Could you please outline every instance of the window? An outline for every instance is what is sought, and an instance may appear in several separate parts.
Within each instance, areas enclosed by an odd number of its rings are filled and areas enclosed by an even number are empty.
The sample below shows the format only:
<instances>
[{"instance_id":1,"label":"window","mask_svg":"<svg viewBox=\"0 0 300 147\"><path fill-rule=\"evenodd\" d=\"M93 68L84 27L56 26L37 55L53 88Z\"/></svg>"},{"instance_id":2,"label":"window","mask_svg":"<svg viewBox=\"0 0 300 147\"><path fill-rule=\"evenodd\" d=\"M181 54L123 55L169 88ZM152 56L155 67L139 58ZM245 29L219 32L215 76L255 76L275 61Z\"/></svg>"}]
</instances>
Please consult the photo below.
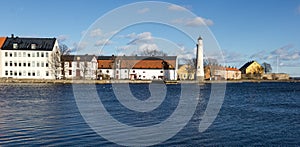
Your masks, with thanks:
<instances>
[{"instance_id":1,"label":"window","mask_svg":"<svg viewBox=\"0 0 300 147\"><path fill-rule=\"evenodd\" d=\"M69 75L72 75L72 70L69 70Z\"/></svg>"},{"instance_id":2,"label":"window","mask_svg":"<svg viewBox=\"0 0 300 147\"><path fill-rule=\"evenodd\" d=\"M69 62L69 67L72 67L72 62Z\"/></svg>"},{"instance_id":3,"label":"window","mask_svg":"<svg viewBox=\"0 0 300 147\"><path fill-rule=\"evenodd\" d=\"M17 52L14 52L14 57L17 57Z\"/></svg>"},{"instance_id":4,"label":"window","mask_svg":"<svg viewBox=\"0 0 300 147\"><path fill-rule=\"evenodd\" d=\"M145 71L142 72L145 73Z\"/></svg>"},{"instance_id":5,"label":"window","mask_svg":"<svg viewBox=\"0 0 300 147\"><path fill-rule=\"evenodd\" d=\"M38 68L40 65L40 63L38 62L36 64Z\"/></svg>"},{"instance_id":6,"label":"window","mask_svg":"<svg viewBox=\"0 0 300 147\"><path fill-rule=\"evenodd\" d=\"M31 76L31 74L32 73L28 72L28 76Z\"/></svg>"},{"instance_id":7,"label":"window","mask_svg":"<svg viewBox=\"0 0 300 147\"><path fill-rule=\"evenodd\" d=\"M69 62L64 62L64 67L69 67Z\"/></svg>"},{"instance_id":8,"label":"window","mask_svg":"<svg viewBox=\"0 0 300 147\"><path fill-rule=\"evenodd\" d=\"M109 70L105 71L108 73L109 73Z\"/></svg>"},{"instance_id":9,"label":"window","mask_svg":"<svg viewBox=\"0 0 300 147\"><path fill-rule=\"evenodd\" d=\"M46 76L49 76L49 72L47 70L46 72Z\"/></svg>"},{"instance_id":10,"label":"window","mask_svg":"<svg viewBox=\"0 0 300 147\"><path fill-rule=\"evenodd\" d=\"M27 65L28 65L29 68L31 65L31 63L29 61Z\"/></svg>"},{"instance_id":11,"label":"window","mask_svg":"<svg viewBox=\"0 0 300 147\"><path fill-rule=\"evenodd\" d=\"M31 49L36 49L36 44L31 44Z\"/></svg>"},{"instance_id":12,"label":"window","mask_svg":"<svg viewBox=\"0 0 300 147\"><path fill-rule=\"evenodd\" d=\"M32 53L32 57L35 57L35 53Z\"/></svg>"},{"instance_id":13,"label":"window","mask_svg":"<svg viewBox=\"0 0 300 147\"><path fill-rule=\"evenodd\" d=\"M28 52L27 57L30 57L32 55L29 53Z\"/></svg>"},{"instance_id":14,"label":"window","mask_svg":"<svg viewBox=\"0 0 300 147\"><path fill-rule=\"evenodd\" d=\"M14 62L14 65L16 68L18 64L16 63L18 62Z\"/></svg>"},{"instance_id":15,"label":"window","mask_svg":"<svg viewBox=\"0 0 300 147\"><path fill-rule=\"evenodd\" d=\"M10 66L13 66L13 64L11 60L10 62Z\"/></svg>"},{"instance_id":16,"label":"window","mask_svg":"<svg viewBox=\"0 0 300 147\"><path fill-rule=\"evenodd\" d=\"M22 72L20 70L19 72L19 76L22 76Z\"/></svg>"},{"instance_id":17,"label":"window","mask_svg":"<svg viewBox=\"0 0 300 147\"><path fill-rule=\"evenodd\" d=\"M44 53L42 51L41 53L41 57L44 57Z\"/></svg>"},{"instance_id":18,"label":"window","mask_svg":"<svg viewBox=\"0 0 300 147\"><path fill-rule=\"evenodd\" d=\"M36 53L37 57L39 57L39 52Z\"/></svg>"},{"instance_id":19,"label":"window","mask_svg":"<svg viewBox=\"0 0 300 147\"><path fill-rule=\"evenodd\" d=\"M5 65L6 66L8 66L8 62L6 60Z\"/></svg>"},{"instance_id":20,"label":"window","mask_svg":"<svg viewBox=\"0 0 300 147\"><path fill-rule=\"evenodd\" d=\"M10 76L14 75L13 74L13 71L10 71Z\"/></svg>"},{"instance_id":21,"label":"window","mask_svg":"<svg viewBox=\"0 0 300 147\"><path fill-rule=\"evenodd\" d=\"M49 66L48 63L45 63L45 66L48 67Z\"/></svg>"},{"instance_id":22,"label":"window","mask_svg":"<svg viewBox=\"0 0 300 147\"><path fill-rule=\"evenodd\" d=\"M23 57L26 57L26 52L23 52Z\"/></svg>"},{"instance_id":23,"label":"window","mask_svg":"<svg viewBox=\"0 0 300 147\"><path fill-rule=\"evenodd\" d=\"M26 67L26 62L24 60L23 64L23 67Z\"/></svg>"},{"instance_id":24,"label":"window","mask_svg":"<svg viewBox=\"0 0 300 147\"><path fill-rule=\"evenodd\" d=\"M160 73L163 73L163 71L160 71Z\"/></svg>"},{"instance_id":25,"label":"window","mask_svg":"<svg viewBox=\"0 0 300 147\"><path fill-rule=\"evenodd\" d=\"M40 71L38 69L37 73L37 76L40 76Z\"/></svg>"},{"instance_id":26,"label":"window","mask_svg":"<svg viewBox=\"0 0 300 147\"><path fill-rule=\"evenodd\" d=\"M22 56L21 52L18 52L18 57L22 57Z\"/></svg>"},{"instance_id":27,"label":"window","mask_svg":"<svg viewBox=\"0 0 300 147\"><path fill-rule=\"evenodd\" d=\"M18 44L17 43L13 43L13 49L18 49Z\"/></svg>"},{"instance_id":28,"label":"window","mask_svg":"<svg viewBox=\"0 0 300 147\"><path fill-rule=\"evenodd\" d=\"M12 53L10 51L9 56L12 57Z\"/></svg>"},{"instance_id":29,"label":"window","mask_svg":"<svg viewBox=\"0 0 300 147\"><path fill-rule=\"evenodd\" d=\"M19 61L19 67L23 66L22 65L21 61Z\"/></svg>"},{"instance_id":30,"label":"window","mask_svg":"<svg viewBox=\"0 0 300 147\"><path fill-rule=\"evenodd\" d=\"M100 70L100 73L102 73L102 70Z\"/></svg>"},{"instance_id":31,"label":"window","mask_svg":"<svg viewBox=\"0 0 300 147\"><path fill-rule=\"evenodd\" d=\"M79 69L80 66L80 62L77 62L77 66Z\"/></svg>"},{"instance_id":32,"label":"window","mask_svg":"<svg viewBox=\"0 0 300 147\"><path fill-rule=\"evenodd\" d=\"M44 62L41 62L41 67L44 67Z\"/></svg>"},{"instance_id":33,"label":"window","mask_svg":"<svg viewBox=\"0 0 300 147\"><path fill-rule=\"evenodd\" d=\"M133 70L133 73L135 73L135 70Z\"/></svg>"},{"instance_id":34,"label":"window","mask_svg":"<svg viewBox=\"0 0 300 147\"><path fill-rule=\"evenodd\" d=\"M8 52L5 52L5 57L8 57Z\"/></svg>"},{"instance_id":35,"label":"window","mask_svg":"<svg viewBox=\"0 0 300 147\"><path fill-rule=\"evenodd\" d=\"M32 75L33 76L35 76L35 72L33 70Z\"/></svg>"},{"instance_id":36,"label":"window","mask_svg":"<svg viewBox=\"0 0 300 147\"><path fill-rule=\"evenodd\" d=\"M14 71L14 76L17 76L18 75L17 71Z\"/></svg>"},{"instance_id":37,"label":"window","mask_svg":"<svg viewBox=\"0 0 300 147\"><path fill-rule=\"evenodd\" d=\"M7 77L8 75L8 71L6 69L5 74Z\"/></svg>"},{"instance_id":38,"label":"window","mask_svg":"<svg viewBox=\"0 0 300 147\"><path fill-rule=\"evenodd\" d=\"M24 69L23 73L23 76L26 76L26 71Z\"/></svg>"},{"instance_id":39,"label":"window","mask_svg":"<svg viewBox=\"0 0 300 147\"><path fill-rule=\"evenodd\" d=\"M32 61L32 67L35 67L35 61Z\"/></svg>"},{"instance_id":40,"label":"window","mask_svg":"<svg viewBox=\"0 0 300 147\"><path fill-rule=\"evenodd\" d=\"M49 55L48 51L47 53L46 51L46 57L50 56Z\"/></svg>"}]
</instances>

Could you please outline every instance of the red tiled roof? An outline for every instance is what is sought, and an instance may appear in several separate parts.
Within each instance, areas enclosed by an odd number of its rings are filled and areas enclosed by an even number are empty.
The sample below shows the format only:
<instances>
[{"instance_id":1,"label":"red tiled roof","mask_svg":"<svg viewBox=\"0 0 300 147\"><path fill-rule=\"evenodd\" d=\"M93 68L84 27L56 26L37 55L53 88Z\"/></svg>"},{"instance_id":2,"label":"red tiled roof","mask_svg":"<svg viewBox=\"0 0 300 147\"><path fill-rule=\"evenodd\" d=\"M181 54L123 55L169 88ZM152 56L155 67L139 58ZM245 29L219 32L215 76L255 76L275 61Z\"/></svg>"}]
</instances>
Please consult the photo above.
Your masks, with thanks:
<instances>
[{"instance_id":1,"label":"red tiled roof","mask_svg":"<svg viewBox=\"0 0 300 147\"><path fill-rule=\"evenodd\" d=\"M163 60L162 59L155 59L137 60L129 60L123 59L121 62L121 68L136 69L162 69L163 67L163 63L162 65ZM106 60L102 60L98 58L98 68L112 68L114 63L112 62L115 62L111 59ZM174 70L176 65L176 60L164 60L169 66L167 67Z\"/></svg>"},{"instance_id":2,"label":"red tiled roof","mask_svg":"<svg viewBox=\"0 0 300 147\"><path fill-rule=\"evenodd\" d=\"M1 49L6 39L6 37L0 37L0 47Z\"/></svg>"},{"instance_id":3,"label":"red tiled roof","mask_svg":"<svg viewBox=\"0 0 300 147\"><path fill-rule=\"evenodd\" d=\"M227 67L226 70L229 71L240 71L236 68L231 68Z\"/></svg>"}]
</instances>

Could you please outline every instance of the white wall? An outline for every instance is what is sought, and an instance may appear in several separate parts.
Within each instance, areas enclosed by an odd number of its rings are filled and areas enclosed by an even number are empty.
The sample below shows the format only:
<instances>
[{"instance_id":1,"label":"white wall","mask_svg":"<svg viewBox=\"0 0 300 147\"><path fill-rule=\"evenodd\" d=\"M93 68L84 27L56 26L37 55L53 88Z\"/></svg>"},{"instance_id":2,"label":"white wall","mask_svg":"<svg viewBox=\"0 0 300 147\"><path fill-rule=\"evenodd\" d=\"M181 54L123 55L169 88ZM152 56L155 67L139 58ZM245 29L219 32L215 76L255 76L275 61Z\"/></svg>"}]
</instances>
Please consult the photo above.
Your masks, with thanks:
<instances>
[{"instance_id":1,"label":"white wall","mask_svg":"<svg viewBox=\"0 0 300 147\"><path fill-rule=\"evenodd\" d=\"M71 62L71 66L69 62L64 62L63 66L64 64L65 77L70 79L71 78L75 78L77 70L81 71L80 72L80 77L85 77L87 79L96 79L97 64L97 60L94 58L92 61L88 62L87 61L87 66L85 67L84 62L80 62L75 61ZM71 74L69 74L69 72L71 69ZM84 74L84 68L86 71ZM79 63L79 67L77 64Z\"/></svg>"},{"instance_id":2,"label":"white wall","mask_svg":"<svg viewBox=\"0 0 300 147\"><path fill-rule=\"evenodd\" d=\"M59 47L57 41L56 41L52 50L52 51L29 50L0 50L1 63L2 63L0 66L2 70L1 71L1 77L11 78L22 79L55 79L55 69L52 68L52 53L57 53L55 52L59 51ZM60 54L57 59L60 60Z\"/></svg>"},{"instance_id":3,"label":"white wall","mask_svg":"<svg viewBox=\"0 0 300 147\"><path fill-rule=\"evenodd\" d=\"M15 50L17 51L11 50L2 50L1 58L2 66L2 77L8 77L20 79L55 79L55 77L54 73L51 68L50 61L52 51L27 51Z\"/></svg>"},{"instance_id":4,"label":"white wall","mask_svg":"<svg viewBox=\"0 0 300 147\"><path fill-rule=\"evenodd\" d=\"M131 75L136 75L136 79L145 80L151 80L156 79L156 80L162 77L164 77L169 80L175 80L177 77L176 70L170 70L154 69L115 69L117 70L111 69L101 69L103 74L107 74L110 75L111 78L116 79L130 79L131 77ZM129 70L129 74L128 75L128 70ZM108 73L105 71L109 71Z\"/></svg>"}]
</instances>

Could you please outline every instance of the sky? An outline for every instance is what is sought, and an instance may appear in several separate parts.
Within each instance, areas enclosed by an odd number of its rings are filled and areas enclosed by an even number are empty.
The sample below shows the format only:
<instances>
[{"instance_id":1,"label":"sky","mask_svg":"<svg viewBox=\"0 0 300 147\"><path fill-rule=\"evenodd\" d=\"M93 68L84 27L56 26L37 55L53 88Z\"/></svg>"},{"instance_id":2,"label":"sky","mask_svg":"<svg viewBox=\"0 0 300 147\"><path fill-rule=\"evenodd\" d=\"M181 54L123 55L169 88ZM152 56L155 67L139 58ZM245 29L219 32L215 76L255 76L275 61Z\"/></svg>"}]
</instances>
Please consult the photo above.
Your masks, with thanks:
<instances>
[{"instance_id":1,"label":"sky","mask_svg":"<svg viewBox=\"0 0 300 147\"><path fill-rule=\"evenodd\" d=\"M1 1L0 18L0 36L10 36L11 34L22 37L56 37L60 43L65 44L78 53L86 53L99 55L124 54L128 55L139 54L144 49L157 49L167 53L169 55L174 55L178 56L182 59L195 57L195 50L198 36L203 37L204 49L204 54L206 58L223 58L220 61L223 65L232 66L239 68L248 61L254 60L260 63L266 62L271 64L273 72L288 73L292 76L300 76L300 0L221 0L168 0L147 2L127 0L114 0L110 1L98 0L14 0L10 1Z\"/></svg>"}]
</instances>

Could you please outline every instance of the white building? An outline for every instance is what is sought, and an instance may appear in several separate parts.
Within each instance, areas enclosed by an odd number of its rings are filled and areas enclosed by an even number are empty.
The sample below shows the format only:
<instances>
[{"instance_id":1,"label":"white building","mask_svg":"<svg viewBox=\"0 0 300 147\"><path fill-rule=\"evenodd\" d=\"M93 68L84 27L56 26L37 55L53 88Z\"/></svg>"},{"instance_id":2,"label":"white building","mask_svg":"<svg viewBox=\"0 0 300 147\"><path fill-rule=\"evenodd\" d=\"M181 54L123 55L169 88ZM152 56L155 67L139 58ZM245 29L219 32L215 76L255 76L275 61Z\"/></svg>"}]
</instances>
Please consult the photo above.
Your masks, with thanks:
<instances>
[{"instance_id":1,"label":"white building","mask_svg":"<svg viewBox=\"0 0 300 147\"><path fill-rule=\"evenodd\" d=\"M97 64L97 60L96 56L92 55L64 55L60 58L62 58L62 65L63 65L62 69L64 78L69 79L96 79L98 65Z\"/></svg>"},{"instance_id":2,"label":"white building","mask_svg":"<svg viewBox=\"0 0 300 147\"><path fill-rule=\"evenodd\" d=\"M197 59L196 77L198 81L203 81L204 79L204 70L203 55L203 41L201 37L199 37L198 40L197 48L197 52L196 56L197 55L196 59Z\"/></svg>"},{"instance_id":3,"label":"white building","mask_svg":"<svg viewBox=\"0 0 300 147\"><path fill-rule=\"evenodd\" d=\"M120 79L143 80L177 80L177 71L178 67L177 62L177 56L98 56L98 75L99 79Z\"/></svg>"},{"instance_id":4,"label":"white building","mask_svg":"<svg viewBox=\"0 0 300 147\"><path fill-rule=\"evenodd\" d=\"M60 78L61 74L60 73L60 51L58 43L56 38L25 38L15 37L12 35L11 37L7 37L4 42L1 48L0 53L0 72L1 72L0 76L5 78L26 79L55 79Z\"/></svg>"}]
</instances>

